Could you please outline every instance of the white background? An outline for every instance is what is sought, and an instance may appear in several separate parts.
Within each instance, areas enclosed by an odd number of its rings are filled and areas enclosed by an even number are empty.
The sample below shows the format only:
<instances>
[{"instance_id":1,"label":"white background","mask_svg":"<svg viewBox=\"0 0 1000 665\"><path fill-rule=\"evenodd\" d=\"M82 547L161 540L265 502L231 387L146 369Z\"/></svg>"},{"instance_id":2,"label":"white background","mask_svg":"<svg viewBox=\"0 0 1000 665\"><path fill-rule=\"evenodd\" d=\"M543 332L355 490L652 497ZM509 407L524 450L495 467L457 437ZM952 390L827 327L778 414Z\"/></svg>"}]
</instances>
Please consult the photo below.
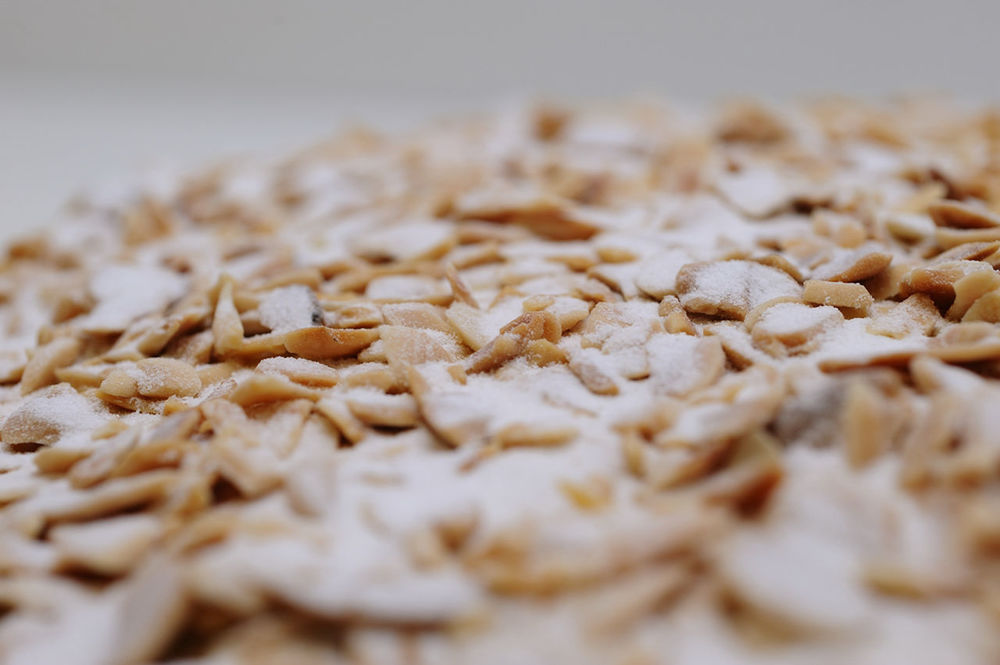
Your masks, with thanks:
<instances>
[{"instance_id":1,"label":"white background","mask_svg":"<svg viewBox=\"0 0 1000 665\"><path fill-rule=\"evenodd\" d=\"M220 155L288 149L329 133L348 120L398 126L439 110L481 108L510 97L536 94L559 98L605 98L649 91L692 102L746 94L782 99L834 92L880 97L899 92L940 92L975 100L1000 99L996 36L1000 22L1000 2L986 0L912 1L804 0L615 0L374 0L353 2L294 0L0 0L0 232L26 230L46 220L70 194L103 178L160 162L194 164Z\"/></svg>"}]
</instances>

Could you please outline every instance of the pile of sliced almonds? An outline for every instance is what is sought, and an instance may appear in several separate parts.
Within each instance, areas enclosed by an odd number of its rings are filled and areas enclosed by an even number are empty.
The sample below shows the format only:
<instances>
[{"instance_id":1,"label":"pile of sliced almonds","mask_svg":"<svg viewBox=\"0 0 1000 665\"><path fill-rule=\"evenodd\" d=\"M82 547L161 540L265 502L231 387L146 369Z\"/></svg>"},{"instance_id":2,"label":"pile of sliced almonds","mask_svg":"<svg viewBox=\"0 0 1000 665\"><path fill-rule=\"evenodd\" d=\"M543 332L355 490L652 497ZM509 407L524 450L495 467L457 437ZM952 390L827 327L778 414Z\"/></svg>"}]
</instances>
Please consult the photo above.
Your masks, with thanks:
<instances>
[{"instance_id":1,"label":"pile of sliced almonds","mask_svg":"<svg viewBox=\"0 0 1000 665\"><path fill-rule=\"evenodd\" d=\"M1000 111L911 99L881 106L834 100L778 110L745 102L697 112L651 102L577 110L537 106L482 118L444 122L401 137L356 130L281 161L228 163L195 175L157 174L73 200L59 226L7 246L0 279L0 663L89 665L287 663L885 664L972 665L1000 658Z\"/></svg>"}]
</instances>

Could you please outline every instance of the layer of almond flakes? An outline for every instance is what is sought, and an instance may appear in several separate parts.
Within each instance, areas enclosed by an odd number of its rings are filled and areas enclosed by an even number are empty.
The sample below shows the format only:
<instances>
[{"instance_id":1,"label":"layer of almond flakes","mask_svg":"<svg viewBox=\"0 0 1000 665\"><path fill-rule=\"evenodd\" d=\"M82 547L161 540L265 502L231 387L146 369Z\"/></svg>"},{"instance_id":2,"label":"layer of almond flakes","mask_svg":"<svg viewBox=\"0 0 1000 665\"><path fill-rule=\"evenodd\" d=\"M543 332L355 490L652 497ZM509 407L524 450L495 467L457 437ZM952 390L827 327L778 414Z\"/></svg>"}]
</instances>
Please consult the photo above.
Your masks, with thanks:
<instances>
[{"instance_id":1,"label":"layer of almond flakes","mask_svg":"<svg viewBox=\"0 0 1000 665\"><path fill-rule=\"evenodd\" d=\"M873 107L838 101L780 110L745 103L696 114L651 103L571 111L541 107L440 125L401 138L356 131L275 164L238 163L75 201L68 219L49 233L11 244L0 278L0 417L0 605L0 659L5 663L560 663L984 663L1000 658L1000 443L1000 383L1000 113L918 101Z\"/></svg>"}]
</instances>

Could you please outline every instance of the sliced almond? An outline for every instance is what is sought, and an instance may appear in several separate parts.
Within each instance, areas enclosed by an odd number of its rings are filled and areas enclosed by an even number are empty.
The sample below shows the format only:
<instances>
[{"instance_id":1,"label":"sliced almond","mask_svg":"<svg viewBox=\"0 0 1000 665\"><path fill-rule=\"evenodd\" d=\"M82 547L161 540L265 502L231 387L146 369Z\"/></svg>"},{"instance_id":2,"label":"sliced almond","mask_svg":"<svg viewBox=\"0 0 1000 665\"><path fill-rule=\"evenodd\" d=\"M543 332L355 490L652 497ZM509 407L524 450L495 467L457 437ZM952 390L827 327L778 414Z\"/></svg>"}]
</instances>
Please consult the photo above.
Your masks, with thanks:
<instances>
[{"instance_id":1,"label":"sliced almond","mask_svg":"<svg viewBox=\"0 0 1000 665\"><path fill-rule=\"evenodd\" d=\"M805 302L822 305L854 309L865 312L875 300L863 285L850 282L837 282L817 280L807 280L804 285L802 297Z\"/></svg>"},{"instance_id":2,"label":"sliced almond","mask_svg":"<svg viewBox=\"0 0 1000 665\"><path fill-rule=\"evenodd\" d=\"M378 332L370 329L337 329L319 326L295 330L284 335L284 347L289 353L313 360L323 360L354 355L369 345L378 338Z\"/></svg>"},{"instance_id":3,"label":"sliced almond","mask_svg":"<svg viewBox=\"0 0 1000 665\"><path fill-rule=\"evenodd\" d=\"M988 229L1000 227L1000 217L983 207L978 207L956 201L942 200L931 203L927 209L929 215L937 225L962 229Z\"/></svg>"},{"instance_id":4,"label":"sliced almond","mask_svg":"<svg viewBox=\"0 0 1000 665\"><path fill-rule=\"evenodd\" d=\"M56 381L55 370L70 365L75 361L82 349L81 343L74 338L65 337L56 339L41 347L35 351L27 362L22 373L20 386L22 394L27 394L45 386L50 385Z\"/></svg>"}]
</instances>

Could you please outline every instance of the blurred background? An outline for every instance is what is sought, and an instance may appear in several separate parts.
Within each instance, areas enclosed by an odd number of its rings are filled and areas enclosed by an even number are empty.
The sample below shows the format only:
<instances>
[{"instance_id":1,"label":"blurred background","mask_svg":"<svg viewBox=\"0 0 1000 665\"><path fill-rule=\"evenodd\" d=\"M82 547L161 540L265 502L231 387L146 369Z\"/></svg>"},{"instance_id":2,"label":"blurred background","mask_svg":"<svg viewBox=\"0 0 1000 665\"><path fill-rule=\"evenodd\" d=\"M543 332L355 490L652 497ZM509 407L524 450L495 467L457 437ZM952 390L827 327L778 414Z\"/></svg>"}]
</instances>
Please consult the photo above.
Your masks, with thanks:
<instances>
[{"instance_id":1,"label":"blurred background","mask_svg":"<svg viewBox=\"0 0 1000 665\"><path fill-rule=\"evenodd\" d=\"M536 95L560 99L590 99L649 93L695 102L748 94L777 100L834 92L881 98L901 91L943 93L978 102L1000 98L993 46L1000 13L996 0L672 0L356 0L352 2L309 0L0 0L0 234L29 229L49 218L73 192L122 174L163 164L189 166L224 155L263 154L290 149L329 134L346 122L362 121L391 129L410 125L436 112L485 108L510 99Z\"/></svg>"}]
</instances>

